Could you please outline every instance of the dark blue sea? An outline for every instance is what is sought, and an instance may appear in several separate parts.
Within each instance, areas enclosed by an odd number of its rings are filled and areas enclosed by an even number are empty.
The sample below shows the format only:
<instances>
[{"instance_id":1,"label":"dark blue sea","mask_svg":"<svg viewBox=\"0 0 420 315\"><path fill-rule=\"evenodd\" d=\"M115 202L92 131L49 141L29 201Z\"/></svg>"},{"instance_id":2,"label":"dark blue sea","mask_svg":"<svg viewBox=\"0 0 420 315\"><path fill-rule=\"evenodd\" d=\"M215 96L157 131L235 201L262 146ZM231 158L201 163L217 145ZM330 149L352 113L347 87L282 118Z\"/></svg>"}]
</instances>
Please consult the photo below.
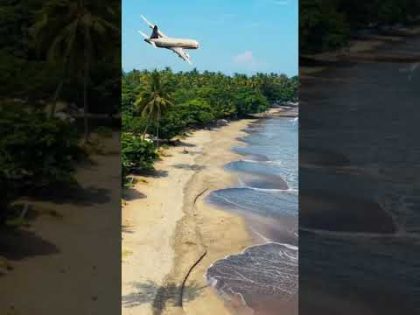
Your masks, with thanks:
<instances>
[{"instance_id":1,"label":"dark blue sea","mask_svg":"<svg viewBox=\"0 0 420 315\"><path fill-rule=\"evenodd\" d=\"M420 62L404 62L343 62L332 67L317 76L301 80L300 101L300 251L300 282L301 314L382 314L420 314L420 145L419 134L420 112ZM410 56L420 51L420 37L410 37L400 43L386 44L375 53L379 56L401 56L396 60L404 60L403 56Z\"/></svg>"}]
</instances>

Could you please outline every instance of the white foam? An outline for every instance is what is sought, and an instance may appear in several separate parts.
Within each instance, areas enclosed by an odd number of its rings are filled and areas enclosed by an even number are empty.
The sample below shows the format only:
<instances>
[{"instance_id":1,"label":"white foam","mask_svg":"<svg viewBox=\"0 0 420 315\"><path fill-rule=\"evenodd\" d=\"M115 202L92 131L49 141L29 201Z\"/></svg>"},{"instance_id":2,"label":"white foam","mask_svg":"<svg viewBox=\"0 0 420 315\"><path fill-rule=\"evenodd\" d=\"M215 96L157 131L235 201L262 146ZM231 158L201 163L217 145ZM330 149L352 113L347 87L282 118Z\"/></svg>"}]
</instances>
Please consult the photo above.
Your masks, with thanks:
<instances>
[{"instance_id":1,"label":"white foam","mask_svg":"<svg viewBox=\"0 0 420 315\"><path fill-rule=\"evenodd\" d=\"M275 192L279 192L290 191L287 189L274 189L264 188L260 188L248 186L244 186L243 188L252 189L250 190L260 191Z\"/></svg>"},{"instance_id":2,"label":"white foam","mask_svg":"<svg viewBox=\"0 0 420 315\"><path fill-rule=\"evenodd\" d=\"M283 165L283 162L280 160L269 160L265 161L257 160L243 159L239 159L241 160L237 160L237 162L243 162L259 164L268 164Z\"/></svg>"}]
</instances>

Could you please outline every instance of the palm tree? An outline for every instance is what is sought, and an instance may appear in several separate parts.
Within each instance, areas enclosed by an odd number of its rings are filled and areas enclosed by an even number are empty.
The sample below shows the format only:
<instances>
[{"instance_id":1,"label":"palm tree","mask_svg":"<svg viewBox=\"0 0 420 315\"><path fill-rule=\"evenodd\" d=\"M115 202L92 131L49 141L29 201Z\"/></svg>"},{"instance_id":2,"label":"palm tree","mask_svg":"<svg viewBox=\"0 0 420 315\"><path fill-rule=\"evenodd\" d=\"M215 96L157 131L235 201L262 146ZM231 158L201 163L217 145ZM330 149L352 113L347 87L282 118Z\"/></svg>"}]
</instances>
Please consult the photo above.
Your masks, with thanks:
<instances>
[{"instance_id":1,"label":"palm tree","mask_svg":"<svg viewBox=\"0 0 420 315\"><path fill-rule=\"evenodd\" d=\"M145 135L149 126L152 121L156 122L156 128L157 146L159 146L159 124L163 114L173 105L168 87L168 85L163 82L159 73L156 71L151 74L149 86L142 92L137 100L136 99L135 105L140 113L142 117L147 118L147 125L143 134L143 136Z\"/></svg>"},{"instance_id":2,"label":"palm tree","mask_svg":"<svg viewBox=\"0 0 420 315\"><path fill-rule=\"evenodd\" d=\"M38 18L32 29L38 50L44 53L49 61L62 67L63 75L54 94L51 115L55 113L56 103L65 80L72 76L82 80L82 85L84 116L84 139L87 140L89 134L88 121L88 115L89 111L88 102L88 86L91 64L95 56L100 49L106 49L111 37L119 31L116 25L116 14L111 7L98 0L48 0L38 14Z\"/></svg>"}]
</instances>

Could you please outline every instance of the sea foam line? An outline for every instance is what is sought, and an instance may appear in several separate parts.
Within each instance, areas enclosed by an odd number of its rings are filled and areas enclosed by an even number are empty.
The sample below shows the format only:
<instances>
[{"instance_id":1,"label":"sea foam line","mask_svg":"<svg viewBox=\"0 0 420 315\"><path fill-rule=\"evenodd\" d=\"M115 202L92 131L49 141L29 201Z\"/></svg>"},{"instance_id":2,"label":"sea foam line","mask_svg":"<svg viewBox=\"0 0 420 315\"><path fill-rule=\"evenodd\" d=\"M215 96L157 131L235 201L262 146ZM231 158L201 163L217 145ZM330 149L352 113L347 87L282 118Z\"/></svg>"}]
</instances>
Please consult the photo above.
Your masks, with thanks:
<instances>
[{"instance_id":1,"label":"sea foam line","mask_svg":"<svg viewBox=\"0 0 420 315\"><path fill-rule=\"evenodd\" d=\"M268 164L283 165L283 162L280 160L271 160L263 161L247 159L242 159L238 160L231 163L238 162L243 162L259 164Z\"/></svg>"}]
</instances>

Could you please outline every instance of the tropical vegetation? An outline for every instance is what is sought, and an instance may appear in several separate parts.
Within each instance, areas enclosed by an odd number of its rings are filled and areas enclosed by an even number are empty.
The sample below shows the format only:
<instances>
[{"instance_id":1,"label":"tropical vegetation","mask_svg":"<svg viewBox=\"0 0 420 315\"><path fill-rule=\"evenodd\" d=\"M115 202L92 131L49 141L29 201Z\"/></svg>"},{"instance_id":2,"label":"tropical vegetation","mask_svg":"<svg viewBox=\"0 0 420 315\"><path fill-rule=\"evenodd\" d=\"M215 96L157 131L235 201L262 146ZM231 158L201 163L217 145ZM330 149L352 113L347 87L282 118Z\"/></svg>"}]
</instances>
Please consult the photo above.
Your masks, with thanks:
<instances>
[{"instance_id":1,"label":"tropical vegetation","mask_svg":"<svg viewBox=\"0 0 420 315\"><path fill-rule=\"evenodd\" d=\"M50 189L57 187L57 183L73 183L76 163L82 155L81 148L89 137L92 121L92 114L114 114L119 111L120 97L120 8L119 1L113 0L105 2L98 0L24 0L20 1L4 0L0 9L0 129L2 135L0 142L0 186L3 196L0 203L0 225L12 214L12 204L21 197L30 195L41 189ZM97 128L101 123L95 123Z\"/></svg>"},{"instance_id":2,"label":"tropical vegetation","mask_svg":"<svg viewBox=\"0 0 420 315\"><path fill-rule=\"evenodd\" d=\"M273 104L297 100L298 78L275 73L267 74L260 73L250 76L242 74L227 75L208 71L200 72L195 69L191 71L174 73L169 67L159 71L143 71L133 70L122 75L122 123L123 133L122 140L123 168L122 172L125 176L132 172L150 171L153 166L152 162L158 157L157 152L160 141L170 144L174 137L186 134L189 130L210 127L216 125L218 120L230 120L248 117L249 115L265 111Z\"/></svg>"},{"instance_id":3,"label":"tropical vegetation","mask_svg":"<svg viewBox=\"0 0 420 315\"><path fill-rule=\"evenodd\" d=\"M370 1L356 0L300 0L300 53L310 53L339 48L347 45L350 39L362 31L378 31L385 30L391 26L402 25L408 25L412 23L418 23L420 11L420 1L416 0L374 0Z\"/></svg>"}]
</instances>

